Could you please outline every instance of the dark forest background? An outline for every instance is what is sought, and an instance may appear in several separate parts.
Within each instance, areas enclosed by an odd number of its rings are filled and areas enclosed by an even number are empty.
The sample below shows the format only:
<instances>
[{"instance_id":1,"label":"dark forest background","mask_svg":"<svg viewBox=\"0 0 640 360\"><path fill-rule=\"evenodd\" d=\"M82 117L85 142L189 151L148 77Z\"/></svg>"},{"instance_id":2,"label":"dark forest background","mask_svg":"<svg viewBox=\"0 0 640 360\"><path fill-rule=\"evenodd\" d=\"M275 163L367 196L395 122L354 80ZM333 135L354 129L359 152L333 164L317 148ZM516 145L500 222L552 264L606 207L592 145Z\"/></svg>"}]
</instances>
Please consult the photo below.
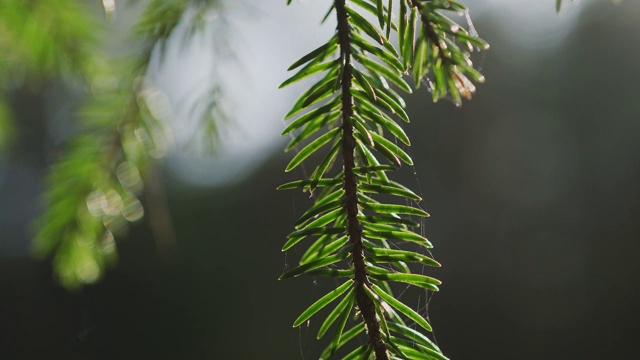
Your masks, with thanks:
<instances>
[{"instance_id":1,"label":"dark forest background","mask_svg":"<svg viewBox=\"0 0 640 360\"><path fill-rule=\"evenodd\" d=\"M630 0L617 5L603 1L569 6L586 6L578 22L560 46L543 51L513 39L500 22L500 14L476 19L476 27L493 47L481 61L487 81L472 100L458 110L450 103L431 104L429 95L420 91L409 98L411 150L416 166L401 174L403 183L419 186L432 217L426 221L426 233L435 246L434 255L444 266L434 273L444 284L428 306L438 343L451 359L633 359L640 333L640 105L640 2ZM51 158L46 139L44 105L52 100L52 91L35 93L27 89L12 94L11 102L19 117L20 138L12 155L0 164L0 237L5 245L0 256L0 359L311 359L320 352L315 332L291 328L293 319L330 286L307 279L276 281L287 264L292 265L300 254L279 251L295 220L310 203L303 195L276 191L275 187L296 177L283 171L290 155L277 150L247 177L217 188L190 188L167 174L166 186L177 239L176 251L171 259L160 257L146 222L137 223L119 244L120 263L99 284L71 294L54 283L49 262L35 260L19 250L8 251L7 243L28 245L30 221L40 210L37 205L43 171Z\"/></svg>"}]
</instances>

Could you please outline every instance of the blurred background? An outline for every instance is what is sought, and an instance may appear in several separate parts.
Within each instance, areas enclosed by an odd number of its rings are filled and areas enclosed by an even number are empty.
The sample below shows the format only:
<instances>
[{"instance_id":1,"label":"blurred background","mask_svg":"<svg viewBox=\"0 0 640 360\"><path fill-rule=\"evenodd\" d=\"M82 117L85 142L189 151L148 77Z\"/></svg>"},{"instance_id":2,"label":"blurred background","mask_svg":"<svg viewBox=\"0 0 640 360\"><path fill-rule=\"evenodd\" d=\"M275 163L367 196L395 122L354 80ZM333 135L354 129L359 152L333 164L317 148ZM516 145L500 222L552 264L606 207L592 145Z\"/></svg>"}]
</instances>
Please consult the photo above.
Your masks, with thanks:
<instances>
[{"instance_id":1,"label":"blurred background","mask_svg":"<svg viewBox=\"0 0 640 360\"><path fill-rule=\"evenodd\" d=\"M435 247L434 256L444 266L431 273L444 282L428 307L438 344L451 359L628 359L634 356L640 329L640 276L640 104L640 1L567 1L559 15L554 14L554 1L479 0L469 3L476 31L491 44L491 50L474 58L488 80L460 110L448 102L433 104L423 88L407 98L414 167L400 174L398 180L421 192L430 215L424 230ZM245 1L247 7L238 7L225 14L233 34L228 41L232 55L212 54L200 44L169 47L166 61L150 70L157 85L173 103L179 103L205 74L216 73L226 90L228 122L222 126L218 152L210 157L185 148L190 139L176 131L175 149L167 155L162 170L176 243L169 257L159 252L146 219L132 225L126 237L118 238L119 263L98 283L70 293L55 283L50 262L35 259L29 254L33 219L43 211L37 200L43 189L42 177L53 158L52 146L65 131L63 119L78 101L78 94L53 81L41 89L17 88L8 97L16 118L16 140L10 152L0 159L0 359L66 358L71 359L316 359L323 345L315 340L315 332L290 327L299 313L333 285L307 278L278 282L276 278L299 258L295 250L283 255L280 249L298 216L311 204L303 194L275 190L279 184L301 178L303 174L283 173L291 154L283 154L282 117L305 84L277 91L290 63L329 38L334 23L318 26L328 2L311 0L285 7L283 0ZM188 107L173 108L176 120L188 115ZM117 14L125 24L136 12Z\"/></svg>"}]
</instances>

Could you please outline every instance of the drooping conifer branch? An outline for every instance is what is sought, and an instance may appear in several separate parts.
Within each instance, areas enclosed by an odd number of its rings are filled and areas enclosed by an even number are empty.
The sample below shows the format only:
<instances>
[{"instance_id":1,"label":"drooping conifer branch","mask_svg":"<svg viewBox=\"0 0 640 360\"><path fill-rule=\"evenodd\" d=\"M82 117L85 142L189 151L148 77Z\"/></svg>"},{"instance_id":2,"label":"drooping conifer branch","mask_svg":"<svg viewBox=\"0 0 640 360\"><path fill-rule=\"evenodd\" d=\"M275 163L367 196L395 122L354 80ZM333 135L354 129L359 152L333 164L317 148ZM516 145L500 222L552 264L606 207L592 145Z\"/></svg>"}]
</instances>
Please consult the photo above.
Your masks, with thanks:
<instances>
[{"instance_id":1,"label":"drooping conifer branch","mask_svg":"<svg viewBox=\"0 0 640 360\"><path fill-rule=\"evenodd\" d=\"M430 216L424 211L408 203L422 199L407 187L390 179L386 172L394 171L403 163L413 166L413 162L402 146L410 146L410 140L396 120L409 121L404 101L395 89L411 93L411 88L402 77L412 68L416 86L428 75L433 77L434 101L450 93L456 103L472 91L465 74L480 79L479 73L471 67L468 57L453 41L472 47L484 45L482 41L454 24L439 11L458 10L462 5L452 2L420 2L416 0L401 0L398 25L392 22L391 5L384 6L383 0L334 0L331 9L337 16L337 32L327 42L294 62L288 70L300 69L282 83L283 87L318 74L323 74L296 102L284 119L293 118L281 135L293 135L285 151L289 151L306 139L313 138L289 162L285 171L292 171L313 154L326 154L309 178L284 184L279 189L301 189L308 192L321 188L311 208L300 217L281 250L286 250L315 238L300 259L299 265L282 274L281 279L303 276L325 276L348 279L307 307L294 322L293 327L301 326L325 308L333 308L319 327L318 340L335 324L334 336L319 358L328 359L358 334L366 333L368 341L352 350L345 358L352 359L446 359L437 345L405 322L410 320L426 332L432 331L431 326L423 316L395 297L391 283L402 283L437 292L441 281L415 272L407 264L414 263L438 267L439 262L417 251L402 250L403 244L412 243L431 249L432 244L415 230L420 225L411 218ZM398 31L401 48L399 53L387 39L390 28ZM379 27L371 23L360 11L377 14ZM377 193L404 199L404 204L378 198ZM337 174L332 168L342 154L342 166ZM346 327L354 312L359 315L353 327Z\"/></svg>"},{"instance_id":2,"label":"drooping conifer branch","mask_svg":"<svg viewBox=\"0 0 640 360\"><path fill-rule=\"evenodd\" d=\"M54 58L75 60L67 66L79 78L84 80L91 91L76 116L81 130L69 140L69 146L51 168L44 197L48 208L37 221L38 231L32 246L35 254L42 256L53 255L56 275L66 288L75 288L97 281L102 275L105 267L117 259L114 240L129 222L139 220L144 212L140 198L144 190L146 200L151 201L148 214L160 251L170 248L172 233L165 201L156 201L155 183L150 181L150 174L154 169L155 159L164 155L168 143L164 124L153 110L152 95L157 92L146 79L152 58L163 56L165 45L181 22L189 22L189 34L201 33L203 18L208 12L219 7L218 0L152 0L134 28L135 39L141 43L138 51L127 56L108 57L91 41L91 51L75 53L87 46L77 40L50 38L48 31L38 31L29 36L40 36L32 43L57 44L46 49L61 49L61 55ZM71 23L81 34L96 26L92 23L66 18L61 23ZM83 20L88 14L79 8L71 13ZM30 10L18 4L12 13ZM52 16L68 13L62 6ZM54 65L61 66L57 61L50 65L36 64L44 69ZM189 9L194 9L195 16L189 15ZM0 29L4 19L0 15ZM163 224L161 229L152 224ZM36 20L27 23L39 24ZM19 26L16 31L25 31Z\"/></svg>"},{"instance_id":3,"label":"drooping conifer branch","mask_svg":"<svg viewBox=\"0 0 640 360\"><path fill-rule=\"evenodd\" d=\"M352 257L355 274L356 302L364 320L369 338L369 342L373 348L378 360L384 360L389 359L386 346L381 334L379 320L377 319L375 305L366 293L363 287L369 285L364 257L364 250L362 240L362 227L357 217L359 212L358 205L357 183L353 169L355 165L354 158L355 146L355 138L353 132L353 99L351 94L353 71L351 60L351 42L349 24L349 17L345 8L345 0L335 0L338 25L338 38L343 69L341 82L342 120L342 149L344 180L344 187L346 199L345 207L347 214L347 232L350 242L353 246Z\"/></svg>"}]
</instances>

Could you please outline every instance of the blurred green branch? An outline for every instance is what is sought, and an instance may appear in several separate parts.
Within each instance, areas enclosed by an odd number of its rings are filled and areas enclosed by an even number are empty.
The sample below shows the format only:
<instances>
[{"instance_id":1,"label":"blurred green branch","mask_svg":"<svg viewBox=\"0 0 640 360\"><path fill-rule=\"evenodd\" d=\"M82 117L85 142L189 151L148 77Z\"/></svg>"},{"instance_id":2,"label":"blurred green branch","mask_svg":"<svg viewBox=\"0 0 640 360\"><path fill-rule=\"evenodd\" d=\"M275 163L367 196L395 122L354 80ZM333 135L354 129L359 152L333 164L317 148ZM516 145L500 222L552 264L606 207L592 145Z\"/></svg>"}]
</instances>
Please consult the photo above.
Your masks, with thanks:
<instances>
[{"instance_id":1,"label":"blurred green branch","mask_svg":"<svg viewBox=\"0 0 640 360\"><path fill-rule=\"evenodd\" d=\"M165 96L152 86L147 76L149 66L154 58L164 56L167 43L181 23L186 25L185 43L204 30L209 11L221 11L221 3L216 0L154 0L147 3L130 36L135 50L126 51L126 55L114 56L107 54L100 39L109 39L110 25L99 19L99 12L82 2L73 0L58 1L44 0L31 1L9 0L0 2L0 53L0 91L5 94L24 84L45 84L51 78L80 85L85 89L85 100L76 113L77 133L69 139L47 174L43 204L46 210L36 222L37 233L32 244L35 254L42 257L53 256L54 269L62 284L70 289L98 280L103 274L105 267L117 260L115 238L126 231L128 222L139 220L144 212L140 198L153 172L152 165L167 152L172 143L165 122L169 116ZM8 105L0 101L0 152L9 146L13 128ZM216 105L210 105L207 127L201 131L215 138L217 121L210 116L216 111ZM102 2L104 12L108 20L119 14L115 2ZM167 203L155 201L154 211L161 212L167 226L168 210L159 208ZM169 225L156 233L157 238L172 230ZM151 196L161 196L156 190L144 194L148 201Z\"/></svg>"}]
</instances>

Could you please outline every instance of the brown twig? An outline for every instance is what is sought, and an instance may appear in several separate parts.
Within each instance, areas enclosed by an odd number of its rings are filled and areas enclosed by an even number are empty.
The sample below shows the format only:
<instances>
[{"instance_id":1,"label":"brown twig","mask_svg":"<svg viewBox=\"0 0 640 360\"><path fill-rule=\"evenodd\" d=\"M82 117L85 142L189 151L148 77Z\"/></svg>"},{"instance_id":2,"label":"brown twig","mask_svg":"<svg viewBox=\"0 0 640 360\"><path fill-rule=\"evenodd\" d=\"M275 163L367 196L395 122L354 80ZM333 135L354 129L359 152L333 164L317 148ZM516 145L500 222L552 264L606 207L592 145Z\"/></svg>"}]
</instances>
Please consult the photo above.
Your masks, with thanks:
<instances>
[{"instance_id":1,"label":"brown twig","mask_svg":"<svg viewBox=\"0 0 640 360\"><path fill-rule=\"evenodd\" d=\"M376 315L375 305L366 293L364 286L370 286L363 254L362 229L360 222L357 217L358 211L357 183L353 169L355 165L354 155L355 147L355 139L353 133L352 117L354 113L354 105L351 93L353 73L351 62L351 43L349 19L345 6L345 0L335 0L338 26L338 35L342 59L344 68L341 81L342 91L342 128L343 132L342 149L344 172L344 189L347 200L345 206L347 212L348 234L350 243L353 244L352 257L355 275L356 302L364 320L369 338L369 343L373 347L377 360L389 360L389 355L382 334L379 321Z\"/></svg>"}]
</instances>

